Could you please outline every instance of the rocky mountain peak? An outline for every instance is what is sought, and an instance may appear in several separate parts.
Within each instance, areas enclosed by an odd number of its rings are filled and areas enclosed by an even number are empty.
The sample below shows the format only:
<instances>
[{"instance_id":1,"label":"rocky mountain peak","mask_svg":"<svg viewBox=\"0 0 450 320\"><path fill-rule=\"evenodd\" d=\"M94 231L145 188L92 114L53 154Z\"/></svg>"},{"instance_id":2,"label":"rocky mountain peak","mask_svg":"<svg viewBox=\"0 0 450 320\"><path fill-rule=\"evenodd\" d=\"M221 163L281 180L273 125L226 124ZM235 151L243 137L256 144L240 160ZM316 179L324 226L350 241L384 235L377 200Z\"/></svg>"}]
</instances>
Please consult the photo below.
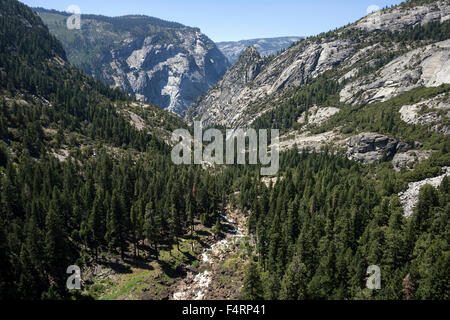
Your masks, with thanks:
<instances>
[{"instance_id":1,"label":"rocky mountain peak","mask_svg":"<svg viewBox=\"0 0 450 320\"><path fill-rule=\"evenodd\" d=\"M230 69L227 73L225 77L226 78L245 84L254 80L259 73L261 69L262 62L260 54L254 46L249 46L242 54L236 62Z\"/></svg>"},{"instance_id":2,"label":"rocky mountain peak","mask_svg":"<svg viewBox=\"0 0 450 320\"><path fill-rule=\"evenodd\" d=\"M241 55L241 57L252 56L257 57L259 60L260 56L260 55L255 46L249 46Z\"/></svg>"},{"instance_id":3,"label":"rocky mountain peak","mask_svg":"<svg viewBox=\"0 0 450 320\"><path fill-rule=\"evenodd\" d=\"M227 112L235 103L236 99L239 99L239 93L242 87L252 87L252 83L260 73L265 60L259 54L255 47L249 46L242 54L232 67L231 66L222 79L216 85L211 88L209 93L213 92L217 93L217 102L214 94L206 97L211 102L204 104L204 97L201 97L194 102L187 112L187 118L192 119L201 114L206 115L201 119L205 126L210 124L210 115L218 116L221 118L228 118L232 115ZM239 115L236 112L234 116ZM201 103L203 107L199 107Z\"/></svg>"}]
</instances>

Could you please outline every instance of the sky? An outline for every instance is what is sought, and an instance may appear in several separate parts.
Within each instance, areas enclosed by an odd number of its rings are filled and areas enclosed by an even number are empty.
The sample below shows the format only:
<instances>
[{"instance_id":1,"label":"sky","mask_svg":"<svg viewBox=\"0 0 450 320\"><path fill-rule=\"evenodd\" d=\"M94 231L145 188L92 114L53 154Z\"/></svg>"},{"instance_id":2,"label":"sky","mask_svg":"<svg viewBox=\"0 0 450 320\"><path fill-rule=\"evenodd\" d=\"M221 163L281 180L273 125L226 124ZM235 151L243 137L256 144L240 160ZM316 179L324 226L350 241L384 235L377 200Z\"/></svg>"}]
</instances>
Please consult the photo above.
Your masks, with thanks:
<instances>
[{"instance_id":1,"label":"sky","mask_svg":"<svg viewBox=\"0 0 450 320\"><path fill-rule=\"evenodd\" d=\"M181 23L185 25L198 28L215 42L284 36L311 36L334 29L355 21L367 14L367 8L374 6L382 7L399 4L402 0L219 0L94 0L20 0L31 7L41 7L63 11L72 5L79 6L81 13L111 16L119 16L129 14L141 14Z\"/></svg>"}]
</instances>

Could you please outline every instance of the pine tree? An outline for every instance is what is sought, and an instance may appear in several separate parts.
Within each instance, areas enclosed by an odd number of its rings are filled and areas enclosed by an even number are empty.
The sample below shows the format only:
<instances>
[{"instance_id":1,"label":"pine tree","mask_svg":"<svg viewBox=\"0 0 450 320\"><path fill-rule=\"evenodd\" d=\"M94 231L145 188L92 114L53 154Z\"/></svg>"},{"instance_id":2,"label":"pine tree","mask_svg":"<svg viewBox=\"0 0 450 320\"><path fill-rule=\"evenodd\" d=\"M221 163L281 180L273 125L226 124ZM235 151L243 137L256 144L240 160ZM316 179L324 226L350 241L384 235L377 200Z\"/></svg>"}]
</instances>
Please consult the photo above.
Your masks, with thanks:
<instances>
[{"instance_id":1,"label":"pine tree","mask_svg":"<svg viewBox=\"0 0 450 320\"><path fill-rule=\"evenodd\" d=\"M191 236L192 236L195 230L195 226L194 217L195 213L194 210L194 206L193 199L190 193L189 192L186 198L186 205L185 203L186 208L188 224L189 224L191 232Z\"/></svg>"},{"instance_id":2,"label":"pine tree","mask_svg":"<svg viewBox=\"0 0 450 320\"><path fill-rule=\"evenodd\" d=\"M159 257L158 248L158 244L160 240L161 228L161 224L159 219L153 207L152 202L149 202L147 205L145 210L144 223L145 236L146 236L148 241L154 245L155 258L158 259Z\"/></svg>"},{"instance_id":3,"label":"pine tree","mask_svg":"<svg viewBox=\"0 0 450 320\"><path fill-rule=\"evenodd\" d=\"M263 289L260 272L256 263L252 262L247 265L245 277L243 282L243 286L241 295L244 300L262 300L264 295Z\"/></svg>"},{"instance_id":4,"label":"pine tree","mask_svg":"<svg viewBox=\"0 0 450 320\"><path fill-rule=\"evenodd\" d=\"M220 236L222 228L220 221L219 217L218 219L217 217L216 222L212 230L214 234L214 236L216 239Z\"/></svg>"},{"instance_id":5,"label":"pine tree","mask_svg":"<svg viewBox=\"0 0 450 320\"><path fill-rule=\"evenodd\" d=\"M433 207L437 207L439 204L438 200L438 196L435 188L430 185L426 185L421 188L419 195L419 200L413 217L416 227L421 231L425 231L430 225L430 219L431 219L430 215Z\"/></svg>"},{"instance_id":6,"label":"pine tree","mask_svg":"<svg viewBox=\"0 0 450 320\"><path fill-rule=\"evenodd\" d=\"M50 203L50 207L46 217L45 224L46 231L45 236L45 257L47 264L46 268L48 271L49 282L55 284L55 289L60 293L64 285L65 273L66 268L69 266L68 255L67 257L68 250L67 237L64 233L64 224L61 218L59 209L57 205L59 194L55 187L53 192L52 199Z\"/></svg>"},{"instance_id":7,"label":"pine tree","mask_svg":"<svg viewBox=\"0 0 450 320\"><path fill-rule=\"evenodd\" d=\"M97 191L92 207L92 209L89 215L87 224L88 236L88 243L91 249L93 249L95 253L95 259L98 260L98 256L99 248L101 245L105 236L106 210L104 206L104 198L105 194L100 187Z\"/></svg>"},{"instance_id":8,"label":"pine tree","mask_svg":"<svg viewBox=\"0 0 450 320\"><path fill-rule=\"evenodd\" d=\"M14 269L11 263L10 258L10 249L7 240L3 225L0 225L0 271L1 269L0 278L0 299L8 299L15 298L16 294L15 291L15 287L13 282L14 276Z\"/></svg>"},{"instance_id":9,"label":"pine tree","mask_svg":"<svg viewBox=\"0 0 450 320\"><path fill-rule=\"evenodd\" d=\"M401 267L406 261L406 248L404 236L404 225L402 210L401 205L397 197L391 200L390 207L391 215L388 228L386 231L386 249L384 252L384 257L383 259L386 265L390 268L390 273L397 269Z\"/></svg>"},{"instance_id":10,"label":"pine tree","mask_svg":"<svg viewBox=\"0 0 450 320\"><path fill-rule=\"evenodd\" d=\"M281 287L280 298L282 300L305 300L307 297L307 272L306 267L301 261L298 255L295 255L287 269L282 281Z\"/></svg>"},{"instance_id":11,"label":"pine tree","mask_svg":"<svg viewBox=\"0 0 450 320\"><path fill-rule=\"evenodd\" d=\"M126 229L124 215L125 215L123 203L120 196L114 190L110 203L110 208L108 212L107 219L107 225L106 240L110 249L110 250L114 251L119 246L122 259L125 255L126 237Z\"/></svg>"},{"instance_id":12,"label":"pine tree","mask_svg":"<svg viewBox=\"0 0 450 320\"><path fill-rule=\"evenodd\" d=\"M132 236L134 247L134 256L137 257L138 253L138 244L142 236L144 225L143 227L144 221L142 209L142 201L138 201L132 205L130 212L130 224Z\"/></svg>"},{"instance_id":13,"label":"pine tree","mask_svg":"<svg viewBox=\"0 0 450 320\"><path fill-rule=\"evenodd\" d=\"M181 223L180 214L178 210L176 209L174 204L172 204L170 208L170 228L172 237L174 237L176 242L178 251L180 251L180 246L179 248L180 241L179 239L181 235L182 231L182 227Z\"/></svg>"}]
</instances>

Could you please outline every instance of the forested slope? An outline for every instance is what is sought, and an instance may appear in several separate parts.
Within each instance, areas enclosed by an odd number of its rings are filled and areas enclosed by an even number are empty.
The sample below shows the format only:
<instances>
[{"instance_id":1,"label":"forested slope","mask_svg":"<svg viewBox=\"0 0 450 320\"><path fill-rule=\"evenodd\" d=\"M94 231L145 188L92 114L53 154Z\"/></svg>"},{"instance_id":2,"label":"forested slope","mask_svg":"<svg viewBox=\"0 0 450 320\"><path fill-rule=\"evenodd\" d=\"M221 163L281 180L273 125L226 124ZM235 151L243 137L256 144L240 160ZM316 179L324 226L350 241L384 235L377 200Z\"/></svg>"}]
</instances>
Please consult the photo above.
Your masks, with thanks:
<instances>
[{"instance_id":1,"label":"forested slope","mask_svg":"<svg viewBox=\"0 0 450 320\"><path fill-rule=\"evenodd\" d=\"M169 146L162 140L168 138L164 132L185 126L179 120L153 106L139 104L120 91L111 89L87 76L68 63L61 45L48 31L38 16L28 7L13 0L1 0L0 5L1 132L0 153L0 254L1 258L0 293L1 298L41 299L46 298L68 298L70 294L65 287L67 266L75 264L86 266L98 260L101 252L108 252L111 256L132 254L131 245L141 243L144 238L155 247L148 252L157 256L159 244L175 241L199 216L195 212L205 213L203 221L215 224L214 212L218 188L213 187L216 182L208 178L200 168L178 168L171 164ZM123 113L140 112L145 128L137 129ZM57 149L70 151L62 158L55 158ZM198 198L191 197L194 184Z\"/></svg>"},{"instance_id":2,"label":"forested slope","mask_svg":"<svg viewBox=\"0 0 450 320\"><path fill-rule=\"evenodd\" d=\"M448 222L450 212L449 201L449 177L445 178L438 190L426 185L420 192L418 204L412 218L405 218L399 199L395 193L396 186L391 185L403 180L386 170L380 170L374 175L374 169L326 153L309 155L291 151L283 156L281 167L285 169L280 180L255 200L251 195L256 192L256 187L244 192L240 204L251 211L248 228L258 239L256 262L250 264L244 282L243 297L251 299L285 299L289 300L308 299L449 299L449 271L450 266ZM376 265L381 268L382 290L370 290L366 288L366 272L369 265Z\"/></svg>"}]
</instances>

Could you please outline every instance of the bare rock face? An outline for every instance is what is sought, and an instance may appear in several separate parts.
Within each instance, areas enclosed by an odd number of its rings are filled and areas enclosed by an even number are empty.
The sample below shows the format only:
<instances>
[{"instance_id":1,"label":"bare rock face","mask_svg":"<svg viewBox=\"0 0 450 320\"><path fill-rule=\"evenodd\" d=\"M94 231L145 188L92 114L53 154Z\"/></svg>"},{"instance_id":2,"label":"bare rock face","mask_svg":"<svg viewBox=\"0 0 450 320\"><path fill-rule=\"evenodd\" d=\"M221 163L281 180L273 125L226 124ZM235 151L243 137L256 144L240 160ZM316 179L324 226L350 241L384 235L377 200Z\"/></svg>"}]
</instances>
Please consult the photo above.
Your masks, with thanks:
<instances>
[{"instance_id":1,"label":"bare rock face","mask_svg":"<svg viewBox=\"0 0 450 320\"><path fill-rule=\"evenodd\" d=\"M348 84L344 88L340 93L340 101L349 104L382 102L390 99L400 94L421 86L430 87L438 86L446 83L450 83L450 40L444 41L411 51L395 59L380 70L363 78Z\"/></svg>"},{"instance_id":2,"label":"bare rock face","mask_svg":"<svg viewBox=\"0 0 450 320\"><path fill-rule=\"evenodd\" d=\"M217 123L220 118L219 124L226 124L225 119L229 119L237 115L239 111L235 110L240 106L242 96L242 89L251 84L261 71L261 68L264 62L256 48L251 46L245 50L236 62L226 73L222 80L213 87L206 96L199 99L193 104L188 112L192 112L189 116L194 118L202 114L202 123L207 126L213 123Z\"/></svg>"},{"instance_id":3,"label":"bare rock face","mask_svg":"<svg viewBox=\"0 0 450 320\"><path fill-rule=\"evenodd\" d=\"M297 122L301 124L306 124L319 125L325 122L331 117L335 114L339 113L340 109L339 108L331 107L322 107L314 106L311 108L306 112L304 112Z\"/></svg>"},{"instance_id":4,"label":"bare rock face","mask_svg":"<svg viewBox=\"0 0 450 320\"><path fill-rule=\"evenodd\" d=\"M367 31L384 30L398 31L407 27L413 27L419 25L424 25L430 22L437 21L443 22L450 19L450 8L448 5L448 1L442 0L444 1L437 1L431 4L415 6L411 7L406 3L402 5L385 11L378 11L367 16L358 21L354 26L354 28Z\"/></svg>"},{"instance_id":5,"label":"bare rock face","mask_svg":"<svg viewBox=\"0 0 450 320\"><path fill-rule=\"evenodd\" d=\"M443 94L432 98L424 100L416 104L403 106L399 111L402 121L403 121L409 124L422 125L429 125L430 130L447 135L450 134L450 125L448 125L448 120L450 117L450 96Z\"/></svg>"},{"instance_id":6,"label":"bare rock face","mask_svg":"<svg viewBox=\"0 0 450 320\"><path fill-rule=\"evenodd\" d=\"M218 81L225 72L228 65L224 57L210 40L198 31L186 28L175 33L178 44L171 43L161 44L157 37L146 37L142 44L132 49L130 53L123 55L120 50L112 52L114 69L118 76L114 77L115 85L134 93L141 100L148 101L175 113L181 114L192 102L195 98L207 92L210 87ZM129 45L136 46L137 42Z\"/></svg>"},{"instance_id":7,"label":"bare rock face","mask_svg":"<svg viewBox=\"0 0 450 320\"><path fill-rule=\"evenodd\" d=\"M397 153L394 157L392 161L393 166L396 171L400 171L403 169L409 170L413 169L416 164L424 160L429 158L432 152L433 151L427 150L408 150L410 151Z\"/></svg>"},{"instance_id":8,"label":"bare rock face","mask_svg":"<svg viewBox=\"0 0 450 320\"><path fill-rule=\"evenodd\" d=\"M325 132L318 134L313 134L308 131L297 132L299 131L294 131L280 137L279 150L284 151L295 149L301 151L305 150L319 152L324 147L341 147L345 146L346 139L343 135L336 131L331 131Z\"/></svg>"},{"instance_id":9,"label":"bare rock face","mask_svg":"<svg viewBox=\"0 0 450 320\"><path fill-rule=\"evenodd\" d=\"M248 49L229 70L222 80L205 95L192 105L187 116L202 118L204 125L218 124L226 126L235 127L249 124L255 117L247 117L246 113L253 104L265 100L275 101L281 94L292 88L302 85L309 79L316 77L338 65L353 54L355 50L353 41L348 39L325 39L321 41L302 41L279 55L274 59L261 59L255 48L251 49L253 58L248 60L249 53ZM249 81L248 76L240 70L244 64L246 69L252 68L248 63L253 63L255 72L252 73L253 79Z\"/></svg>"},{"instance_id":10,"label":"bare rock face","mask_svg":"<svg viewBox=\"0 0 450 320\"><path fill-rule=\"evenodd\" d=\"M404 191L398 194L404 210L404 216L408 218L412 216L415 208L418 202L419 193L421 188L426 185L430 185L436 188L440 186L445 177L450 175L450 167L445 167L441 170L443 170L443 174L437 177L431 178L416 182L409 183L407 190Z\"/></svg>"},{"instance_id":11,"label":"bare rock face","mask_svg":"<svg viewBox=\"0 0 450 320\"><path fill-rule=\"evenodd\" d=\"M112 86L121 88L143 101L152 103L180 115L198 96L205 94L211 86L221 79L229 66L229 62L212 41L198 29L146 16L126 16L113 18L93 15L83 16L81 30L72 30L68 34L65 22L67 14L61 12L39 9L38 13L50 30L62 43L70 61L88 74Z\"/></svg>"},{"instance_id":12,"label":"bare rock face","mask_svg":"<svg viewBox=\"0 0 450 320\"><path fill-rule=\"evenodd\" d=\"M407 145L392 138L376 133L362 133L352 137L348 140L347 145L348 146L347 155L349 159L368 164L371 163L379 163L385 160L391 160L398 151L407 147Z\"/></svg>"}]
</instances>

